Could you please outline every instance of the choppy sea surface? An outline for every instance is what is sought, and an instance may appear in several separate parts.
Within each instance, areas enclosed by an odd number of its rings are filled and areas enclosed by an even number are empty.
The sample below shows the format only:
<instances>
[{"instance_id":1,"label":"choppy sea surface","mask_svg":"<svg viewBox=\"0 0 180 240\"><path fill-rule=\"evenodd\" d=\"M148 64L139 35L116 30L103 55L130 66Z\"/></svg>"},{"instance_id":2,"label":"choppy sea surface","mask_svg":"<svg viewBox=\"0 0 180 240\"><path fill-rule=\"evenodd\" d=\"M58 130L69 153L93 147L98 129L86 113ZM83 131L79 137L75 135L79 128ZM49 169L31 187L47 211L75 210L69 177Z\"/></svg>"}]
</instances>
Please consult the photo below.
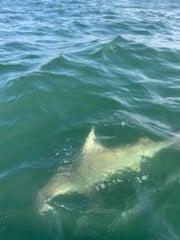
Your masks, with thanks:
<instances>
[{"instance_id":1,"label":"choppy sea surface","mask_svg":"<svg viewBox=\"0 0 180 240\"><path fill-rule=\"evenodd\" d=\"M125 149L128 157L128 150L144 137L158 143L168 141L179 135L180 126L180 0L109 0L53 0L0 0L0 174L0 240L69 240L73 239L120 240L180 240L180 142L160 151L152 157L145 157L139 171L125 169L119 173L115 172L107 179L83 193L72 193L52 199L53 210L43 214L39 214L37 198L38 193L50 180L56 174L66 172L67 178L82 161L81 155L83 146L93 126L99 143L107 149ZM144 145L142 151L152 151ZM61 188L61 180L57 185Z\"/></svg>"}]
</instances>

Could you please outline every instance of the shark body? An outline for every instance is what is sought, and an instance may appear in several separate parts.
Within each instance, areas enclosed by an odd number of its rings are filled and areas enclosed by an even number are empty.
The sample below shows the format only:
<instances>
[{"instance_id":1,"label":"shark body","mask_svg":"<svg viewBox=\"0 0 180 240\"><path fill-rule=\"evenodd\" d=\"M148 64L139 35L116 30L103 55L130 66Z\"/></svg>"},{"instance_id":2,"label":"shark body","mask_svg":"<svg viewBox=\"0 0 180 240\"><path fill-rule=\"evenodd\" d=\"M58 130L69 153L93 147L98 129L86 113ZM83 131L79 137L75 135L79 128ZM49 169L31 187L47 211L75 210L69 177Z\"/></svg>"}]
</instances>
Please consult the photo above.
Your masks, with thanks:
<instances>
[{"instance_id":1,"label":"shark body","mask_svg":"<svg viewBox=\"0 0 180 240\"><path fill-rule=\"evenodd\" d=\"M142 162L147 158L151 158L162 149L167 148L174 144L174 140L169 140L165 141L155 142L147 138L141 138L138 142L133 145L128 145L117 148L111 149L102 146L96 139L94 128L93 127L87 138L82 151L81 158L82 158L80 162L68 176L62 173L58 173L53 176L47 184L40 190L38 194L39 210L41 213L48 210L52 208L49 202L54 198L60 195L67 194L74 192L81 192L85 191L90 188L94 185L100 182L107 180L113 175L117 172L122 171L128 169L134 171L140 171L140 167Z\"/></svg>"}]
</instances>

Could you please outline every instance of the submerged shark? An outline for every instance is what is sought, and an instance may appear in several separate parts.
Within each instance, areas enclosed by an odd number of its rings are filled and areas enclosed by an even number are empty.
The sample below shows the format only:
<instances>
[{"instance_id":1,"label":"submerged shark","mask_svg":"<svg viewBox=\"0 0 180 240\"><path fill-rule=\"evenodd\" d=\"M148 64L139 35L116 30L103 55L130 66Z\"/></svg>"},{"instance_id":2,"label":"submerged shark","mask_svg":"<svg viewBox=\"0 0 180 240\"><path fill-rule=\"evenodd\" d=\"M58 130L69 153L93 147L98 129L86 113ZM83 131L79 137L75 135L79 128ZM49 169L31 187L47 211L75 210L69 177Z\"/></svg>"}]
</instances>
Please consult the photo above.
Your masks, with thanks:
<instances>
[{"instance_id":1,"label":"submerged shark","mask_svg":"<svg viewBox=\"0 0 180 240\"><path fill-rule=\"evenodd\" d=\"M54 175L47 184L39 191L38 196L38 204L39 212L42 213L52 209L50 202L52 199L58 196L75 192L81 193L92 187L94 185L109 179L113 175L120 171L128 170L136 171L136 172L140 171L141 164L145 159L152 158L157 153L163 149L167 148L177 143L177 136L171 139L166 141L155 142L147 138L142 138L137 142L133 145L128 145L117 148L109 149L103 146L97 141L94 128L93 127L89 134L83 147L81 155L81 159L78 165L74 167L73 171L66 175L61 172Z\"/></svg>"}]
</instances>

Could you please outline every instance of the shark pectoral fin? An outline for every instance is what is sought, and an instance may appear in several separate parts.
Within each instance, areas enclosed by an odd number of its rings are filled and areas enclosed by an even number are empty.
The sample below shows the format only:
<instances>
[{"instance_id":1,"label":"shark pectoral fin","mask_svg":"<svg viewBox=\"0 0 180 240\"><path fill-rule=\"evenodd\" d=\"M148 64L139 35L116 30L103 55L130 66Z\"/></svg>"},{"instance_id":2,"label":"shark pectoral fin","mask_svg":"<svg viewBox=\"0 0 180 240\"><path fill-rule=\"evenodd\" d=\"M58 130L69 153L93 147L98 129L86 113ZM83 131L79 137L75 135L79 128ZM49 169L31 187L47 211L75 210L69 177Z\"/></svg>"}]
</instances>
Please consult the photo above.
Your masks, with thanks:
<instances>
[{"instance_id":1,"label":"shark pectoral fin","mask_svg":"<svg viewBox=\"0 0 180 240\"><path fill-rule=\"evenodd\" d=\"M93 127L90 132L83 147L83 154L87 154L93 152L95 152L102 149L102 146L98 143L97 142L95 134L94 127Z\"/></svg>"}]
</instances>

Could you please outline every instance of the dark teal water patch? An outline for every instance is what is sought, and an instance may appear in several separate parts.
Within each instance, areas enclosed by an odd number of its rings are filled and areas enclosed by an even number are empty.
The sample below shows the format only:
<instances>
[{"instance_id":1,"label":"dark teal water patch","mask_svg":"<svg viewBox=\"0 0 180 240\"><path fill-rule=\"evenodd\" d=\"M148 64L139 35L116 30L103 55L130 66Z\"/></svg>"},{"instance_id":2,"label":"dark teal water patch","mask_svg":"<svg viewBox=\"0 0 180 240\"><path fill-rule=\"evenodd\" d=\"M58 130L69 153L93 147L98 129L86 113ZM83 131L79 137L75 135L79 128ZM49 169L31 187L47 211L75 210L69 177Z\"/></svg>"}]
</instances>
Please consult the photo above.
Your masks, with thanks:
<instances>
[{"instance_id":1,"label":"dark teal water patch","mask_svg":"<svg viewBox=\"0 0 180 240\"><path fill-rule=\"evenodd\" d=\"M82 149L90 130L94 126L98 141L108 149L129 146L126 151L141 138L146 137L154 141L166 141L179 134L180 122L180 23L180 6L178 0L168 1L154 0L150 2L137 0L109 1L65 1L48 1L34 0L23 1L2 0L0 11L0 147L1 151L0 168L0 238L4 240L39 239L49 240L66 239L109 239L176 240L180 238L179 223L179 162L179 143L161 151L152 158L147 158L141 165L141 171L137 172L127 169L119 173L115 172L111 177L93 186L85 193L75 193L50 199L55 211L39 214L38 192L48 183L52 176L58 173L71 174L82 161ZM59 188L63 187L59 182Z\"/></svg>"}]
</instances>

